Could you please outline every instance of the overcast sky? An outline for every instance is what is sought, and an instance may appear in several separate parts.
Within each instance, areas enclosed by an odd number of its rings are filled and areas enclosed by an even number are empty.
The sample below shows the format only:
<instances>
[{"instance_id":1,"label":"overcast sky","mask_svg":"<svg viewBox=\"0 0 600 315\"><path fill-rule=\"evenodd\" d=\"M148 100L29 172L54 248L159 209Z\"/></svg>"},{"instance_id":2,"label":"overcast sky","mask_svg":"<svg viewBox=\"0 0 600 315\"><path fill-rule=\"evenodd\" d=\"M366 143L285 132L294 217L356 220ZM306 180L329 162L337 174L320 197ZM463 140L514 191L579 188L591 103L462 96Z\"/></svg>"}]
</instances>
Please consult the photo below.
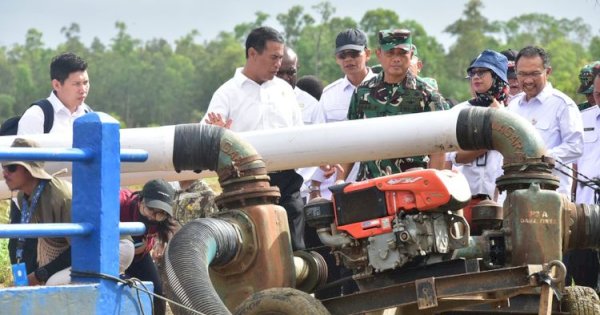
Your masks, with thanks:
<instances>
[{"instance_id":1,"label":"overcast sky","mask_svg":"<svg viewBox=\"0 0 600 315\"><path fill-rule=\"evenodd\" d=\"M285 1L263 0L248 1L240 0L221 0L215 1L191 0L102 0L94 1L72 0L0 0L0 46L11 46L16 43L24 44L27 29L36 28L42 32L45 45L52 48L65 40L64 35L60 33L60 29L73 23L79 24L81 31L81 39L88 47L94 37L98 37L106 45L116 34L115 21L122 21L127 25L128 33L135 38L145 41L156 38L167 39L170 43L196 29L200 32L197 42L213 39L220 31L231 31L236 24L255 21L255 12L260 11L268 13L272 17L267 24L279 28L278 24L274 18L277 14L286 12L291 7L298 4L305 7L305 11L317 19L317 14L311 7L322 0ZM424 26L429 35L434 36L447 47L455 40L442 30L461 17L467 0L426 0L416 1L394 0L329 0L336 9L335 16L343 17L348 16L358 21L367 10L379 8L395 10L401 19L414 19ZM505 21L515 16L527 13L545 13L558 18L572 18L580 17L591 26L595 36L600 33L600 6L597 0L483 0L484 6L483 15L492 21L497 20Z\"/></svg>"}]
</instances>

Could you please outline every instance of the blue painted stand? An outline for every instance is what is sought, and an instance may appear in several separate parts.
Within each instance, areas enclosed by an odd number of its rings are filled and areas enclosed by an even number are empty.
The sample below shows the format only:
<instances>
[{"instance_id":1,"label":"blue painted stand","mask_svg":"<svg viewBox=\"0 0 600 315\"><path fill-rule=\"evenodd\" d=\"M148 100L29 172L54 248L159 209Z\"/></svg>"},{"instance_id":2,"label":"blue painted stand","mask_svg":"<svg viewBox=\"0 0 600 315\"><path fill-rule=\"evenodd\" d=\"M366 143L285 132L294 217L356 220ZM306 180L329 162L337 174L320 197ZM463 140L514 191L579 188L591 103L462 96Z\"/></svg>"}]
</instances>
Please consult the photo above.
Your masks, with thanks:
<instances>
[{"instance_id":1,"label":"blue painted stand","mask_svg":"<svg viewBox=\"0 0 600 315\"><path fill-rule=\"evenodd\" d=\"M120 152L119 123L111 117L95 111L75 120L74 129L73 149L50 149L4 148L0 149L0 160L36 160L73 161L73 178L72 223L42 224L0 225L0 237L35 236L71 236L73 270L105 274L118 277L118 263L119 259L118 246L120 232L134 234L144 233L144 226L140 223L119 223L120 161L145 161L148 153L138 150L126 150ZM139 299L136 290L109 280L94 278L81 278L73 277L73 285L33 287L15 287L0 290L0 313L5 314L142 314L151 314L152 299L147 293L139 292ZM152 282L145 282L148 291L153 291Z\"/></svg>"}]
</instances>

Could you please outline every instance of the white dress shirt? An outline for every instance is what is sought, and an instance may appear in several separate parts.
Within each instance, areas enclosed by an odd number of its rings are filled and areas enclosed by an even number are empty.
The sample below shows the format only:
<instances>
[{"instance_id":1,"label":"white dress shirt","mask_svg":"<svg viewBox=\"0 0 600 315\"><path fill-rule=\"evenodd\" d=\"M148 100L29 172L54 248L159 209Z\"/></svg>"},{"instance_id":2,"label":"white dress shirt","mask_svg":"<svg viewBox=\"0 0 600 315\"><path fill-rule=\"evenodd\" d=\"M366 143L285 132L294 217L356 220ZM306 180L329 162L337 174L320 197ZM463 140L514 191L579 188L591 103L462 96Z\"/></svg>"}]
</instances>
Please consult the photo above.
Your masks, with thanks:
<instances>
[{"instance_id":1,"label":"white dress shirt","mask_svg":"<svg viewBox=\"0 0 600 315\"><path fill-rule=\"evenodd\" d=\"M224 120L232 119L232 123L230 129L237 132L243 131L264 130L303 125L302 116L295 94L291 86L285 81L277 77L260 84L246 77L242 72L242 68L237 68L232 78L219 87L213 95L205 116L202 120L203 124L209 113L219 113Z\"/></svg>"},{"instance_id":2,"label":"white dress shirt","mask_svg":"<svg viewBox=\"0 0 600 315\"><path fill-rule=\"evenodd\" d=\"M74 121L85 114L87 109L89 112L89 107L85 104L79 105L75 112L71 113L69 109L60 101L52 90L48 98L54 109L54 118L53 125L49 133L62 133L72 139ZM17 135L40 134L44 134L44 124L45 118L43 110L40 106L30 106L25 112L19 121Z\"/></svg>"},{"instance_id":3,"label":"white dress shirt","mask_svg":"<svg viewBox=\"0 0 600 315\"><path fill-rule=\"evenodd\" d=\"M496 179L504 174L502 169L503 161L503 156L498 151L492 150L488 150L486 153L469 163L460 163L456 162L456 152L449 152L446 159L451 161L456 170L461 172L467 180L471 191L471 195L486 194L493 200L497 200L495 196L496 186ZM453 107L451 110L459 110L473 106L467 102L463 102ZM506 109L497 109L501 111Z\"/></svg>"},{"instance_id":4,"label":"white dress shirt","mask_svg":"<svg viewBox=\"0 0 600 315\"><path fill-rule=\"evenodd\" d=\"M584 135L584 147L583 154L579 159L577 163L578 172L590 179L596 179L600 178L600 169L599 165L600 155L600 107L598 105L585 109L581 113L583 119ZM594 204L594 190L577 182L576 202L586 204ZM587 179L579 175L579 179L583 181L587 181Z\"/></svg>"},{"instance_id":5,"label":"white dress shirt","mask_svg":"<svg viewBox=\"0 0 600 315\"><path fill-rule=\"evenodd\" d=\"M347 120L348 111L352 95L357 87L352 84L346 76L341 78L326 86L324 89L319 103L325 116L326 122L330 122L343 121ZM376 75L369 69L368 73L362 82L364 82Z\"/></svg>"},{"instance_id":6,"label":"white dress shirt","mask_svg":"<svg viewBox=\"0 0 600 315\"><path fill-rule=\"evenodd\" d=\"M356 87L348 80L347 75L328 85L324 88L319 104L320 108L321 107L327 123L347 120L348 111L351 99ZM328 178L325 178L322 170L317 169L312 179L321 182L321 197L331 199L332 194L328 187L334 184L337 179L337 173ZM346 170L344 171L349 172L345 182L354 182L357 176L359 167L359 163L355 163L350 171ZM362 82L364 82L376 75L369 69L367 74Z\"/></svg>"},{"instance_id":7,"label":"white dress shirt","mask_svg":"<svg viewBox=\"0 0 600 315\"><path fill-rule=\"evenodd\" d=\"M311 95L303 90L296 86L294 89L297 101L302 113L303 121L305 125L323 123L325 122L325 118L322 109L319 105L319 101Z\"/></svg>"},{"instance_id":8,"label":"white dress shirt","mask_svg":"<svg viewBox=\"0 0 600 315\"><path fill-rule=\"evenodd\" d=\"M563 93L555 89L548 83L543 90L536 96L527 101L524 91L514 97L508 105L508 109L520 115L532 123L543 139L546 145L547 151L547 155L553 158L557 161L555 168L560 169L568 174L573 173L569 169L560 166L558 162L562 162L570 167L581 155L583 151L583 128L581 115L576 105L572 99ZM569 198L571 197L572 178L554 169L552 173L560 178L560 185L557 191L564 194Z\"/></svg>"}]
</instances>

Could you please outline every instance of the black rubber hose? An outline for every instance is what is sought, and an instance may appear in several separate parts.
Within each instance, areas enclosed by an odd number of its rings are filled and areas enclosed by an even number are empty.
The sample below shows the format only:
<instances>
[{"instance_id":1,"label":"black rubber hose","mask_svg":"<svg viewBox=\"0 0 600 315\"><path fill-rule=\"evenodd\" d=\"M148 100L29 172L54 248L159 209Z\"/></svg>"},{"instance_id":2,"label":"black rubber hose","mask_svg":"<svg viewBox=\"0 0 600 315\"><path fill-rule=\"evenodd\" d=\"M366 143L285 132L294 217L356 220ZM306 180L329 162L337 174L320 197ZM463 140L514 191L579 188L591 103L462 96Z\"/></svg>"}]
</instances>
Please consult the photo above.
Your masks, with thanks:
<instances>
[{"instance_id":1,"label":"black rubber hose","mask_svg":"<svg viewBox=\"0 0 600 315\"><path fill-rule=\"evenodd\" d=\"M458 116L456 130L457 140L460 148L464 150L493 149L492 138L491 118L492 112L483 108L473 107L461 110Z\"/></svg>"},{"instance_id":2,"label":"black rubber hose","mask_svg":"<svg viewBox=\"0 0 600 315\"><path fill-rule=\"evenodd\" d=\"M226 221L210 218L202 218L188 223L171 239L165 254L165 267L171 294L173 294L172 299L188 307L206 314L231 314L219 297L211 283L208 271L209 265L217 266L226 264L234 258L238 249L238 235L234 226ZM177 307L176 314L193 314Z\"/></svg>"},{"instance_id":3,"label":"black rubber hose","mask_svg":"<svg viewBox=\"0 0 600 315\"><path fill-rule=\"evenodd\" d=\"M194 170L196 173L206 169L213 170L217 170L219 159L221 138L226 129L212 125L196 124L184 124L175 126L174 136L173 157L173 164L176 171L187 170Z\"/></svg>"}]
</instances>

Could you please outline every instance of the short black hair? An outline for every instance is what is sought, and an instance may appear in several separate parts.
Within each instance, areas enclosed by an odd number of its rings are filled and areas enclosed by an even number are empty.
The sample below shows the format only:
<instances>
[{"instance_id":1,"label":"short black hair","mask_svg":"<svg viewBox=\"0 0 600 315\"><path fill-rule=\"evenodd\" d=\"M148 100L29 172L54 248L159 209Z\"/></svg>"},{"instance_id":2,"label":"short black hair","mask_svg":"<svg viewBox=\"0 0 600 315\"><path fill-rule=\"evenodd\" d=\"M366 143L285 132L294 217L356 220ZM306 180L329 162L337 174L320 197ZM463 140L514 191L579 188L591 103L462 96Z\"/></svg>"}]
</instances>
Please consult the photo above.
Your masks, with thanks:
<instances>
[{"instance_id":1,"label":"short black hair","mask_svg":"<svg viewBox=\"0 0 600 315\"><path fill-rule=\"evenodd\" d=\"M529 58L538 56L542 59L543 63L543 66L546 70L550 65L549 56L546 51L542 48L537 46L529 46L522 48L517 55L515 61L515 65L517 65L520 58L523 57L527 57Z\"/></svg>"},{"instance_id":2,"label":"short black hair","mask_svg":"<svg viewBox=\"0 0 600 315\"><path fill-rule=\"evenodd\" d=\"M266 46L267 41L272 41L280 43L284 43L284 39L282 35L276 30L270 27L264 26L252 30L248 36L246 40L245 46L245 50L246 58L248 58L248 52L250 48L254 48L258 53L262 53Z\"/></svg>"},{"instance_id":3,"label":"short black hair","mask_svg":"<svg viewBox=\"0 0 600 315\"><path fill-rule=\"evenodd\" d=\"M71 73L81 71L86 71L88 66L87 62L80 57L70 52L66 52L54 57L51 63L50 68L50 74L51 80L57 79L61 84L68 78Z\"/></svg>"},{"instance_id":4,"label":"short black hair","mask_svg":"<svg viewBox=\"0 0 600 315\"><path fill-rule=\"evenodd\" d=\"M302 77L297 80L296 86L302 90L308 93L316 99L320 100L324 87L323 83L318 77L311 75L307 75Z\"/></svg>"}]
</instances>

